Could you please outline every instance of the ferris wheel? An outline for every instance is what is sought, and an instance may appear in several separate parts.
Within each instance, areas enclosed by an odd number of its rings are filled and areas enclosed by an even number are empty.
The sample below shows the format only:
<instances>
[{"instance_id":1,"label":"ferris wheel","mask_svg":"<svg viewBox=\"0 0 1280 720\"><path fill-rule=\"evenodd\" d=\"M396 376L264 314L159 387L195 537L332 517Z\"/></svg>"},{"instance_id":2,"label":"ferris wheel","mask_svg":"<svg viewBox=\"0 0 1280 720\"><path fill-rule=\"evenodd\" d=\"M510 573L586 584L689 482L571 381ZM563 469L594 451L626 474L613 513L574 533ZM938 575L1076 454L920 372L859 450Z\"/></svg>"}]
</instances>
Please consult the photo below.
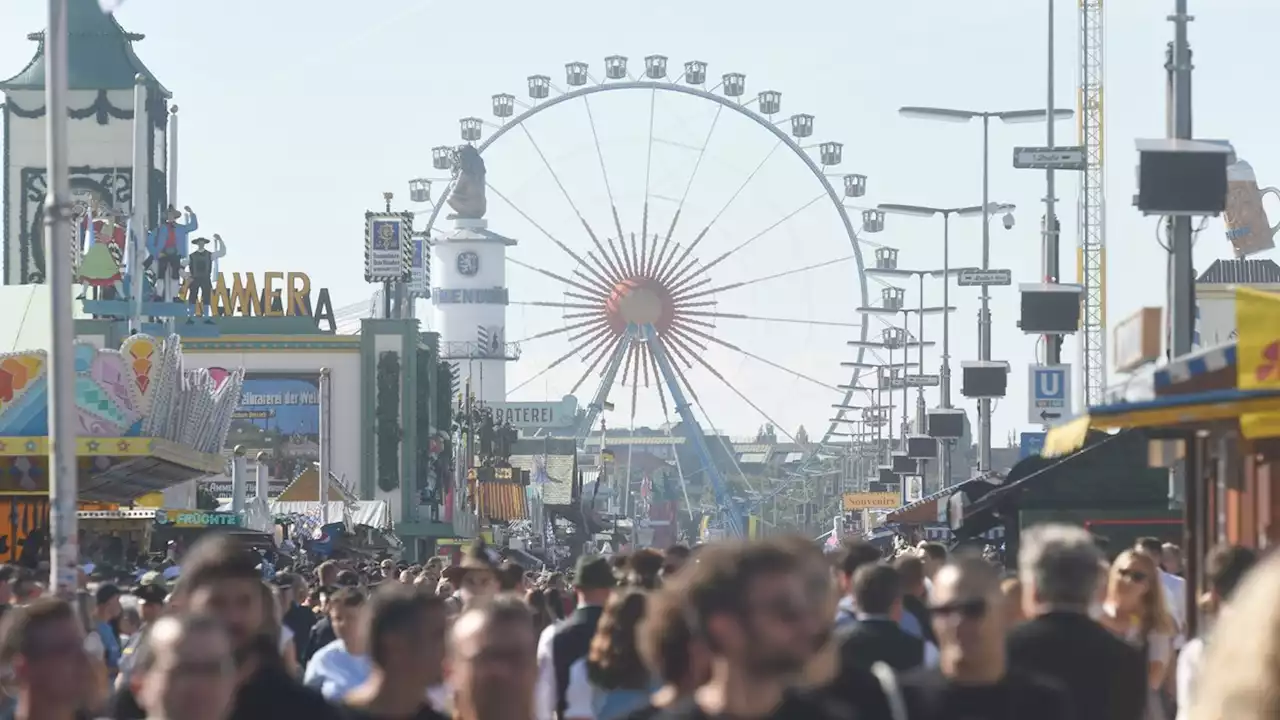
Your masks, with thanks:
<instances>
[{"instance_id":1,"label":"ferris wheel","mask_svg":"<svg viewBox=\"0 0 1280 720\"><path fill-rule=\"evenodd\" d=\"M856 205L868 189L866 174L840 172L845 146L836 140L814 141L816 116L806 113L783 114L782 92L769 89L748 94L746 74L731 72L712 79L706 62L690 61L670 71L667 56L649 55L635 73L624 56L605 57L601 76L583 62L567 62L561 83L544 74L529 75L525 99L506 92L492 95L489 120L473 115L460 119L461 139L484 157L491 219L521 244L505 260L512 265L510 307L525 320L519 336L520 371L508 399L527 387L550 397L589 391L592 397L578 436L590 432L603 409L630 404L632 422L640 405L669 416L685 397L718 436L726 430L707 416L703 397L715 392L737 399L758 420L734 414L729 425L766 424L795 441L760 390L770 376L789 387L809 418L829 418L829 407L849 404L859 380L841 368L851 340L867 341L869 325L856 308L869 306L861 234L883 230L884 213ZM428 200L432 181L447 183L429 213L425 231L440 236L438 217L454 185L451 177L417 179L410 184L415 201ZM821 435L809 439L806 463L841 430L842 409ZM443 144L431 149L434 169L453 170L458 148Z\"/></svg>"}]
</instances>

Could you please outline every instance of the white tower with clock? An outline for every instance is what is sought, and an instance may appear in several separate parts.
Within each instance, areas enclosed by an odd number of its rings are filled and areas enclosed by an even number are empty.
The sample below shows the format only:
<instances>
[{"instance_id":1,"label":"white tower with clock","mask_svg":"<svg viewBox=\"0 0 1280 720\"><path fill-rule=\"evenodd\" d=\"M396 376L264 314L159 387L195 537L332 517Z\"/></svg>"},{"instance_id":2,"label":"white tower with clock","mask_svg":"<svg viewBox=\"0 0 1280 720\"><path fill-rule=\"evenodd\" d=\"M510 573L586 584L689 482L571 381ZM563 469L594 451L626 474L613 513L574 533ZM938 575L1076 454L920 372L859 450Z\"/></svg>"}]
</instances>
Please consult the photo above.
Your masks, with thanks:
<instances>
[{"instance_id":1,"label":"white tower with clock","mask_svg":"<svg viewBox=\"0 0 1280 720\"><path fill-rule=\"evenodd\" d=\"M468 380L477 399L483 402L502 402L506 400L506 363L518 359L519 347L507 341L505 319L509 296L505 281L505 259L507 247L516 245L516 240L488 231L486 219L455 219L455 230L433 244L431 265L433 269L431 297L435 318L434 326L441 335L441 358L455 364L461 384L465 386Z\"/></svg>"}]
</instances>

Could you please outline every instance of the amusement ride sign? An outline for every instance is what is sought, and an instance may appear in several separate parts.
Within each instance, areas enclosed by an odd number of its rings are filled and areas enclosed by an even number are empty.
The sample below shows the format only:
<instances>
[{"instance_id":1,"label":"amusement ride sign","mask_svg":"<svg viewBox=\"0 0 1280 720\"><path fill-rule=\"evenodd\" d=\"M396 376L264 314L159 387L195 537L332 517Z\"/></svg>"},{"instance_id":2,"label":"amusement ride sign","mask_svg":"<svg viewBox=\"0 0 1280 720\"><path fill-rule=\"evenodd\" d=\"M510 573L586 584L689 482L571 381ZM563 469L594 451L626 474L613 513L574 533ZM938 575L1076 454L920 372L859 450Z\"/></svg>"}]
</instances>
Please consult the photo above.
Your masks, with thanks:
<instances>
[{"instance_id":1,"label":"amusement ride sign","mask_svg":"<svg viewBox=\"0 0 1280 720\"><path fill-rule=\"evenodd\" d=\"M217 273L210 299L212 316L264 317L312 317L319 328L321 321L327 322L330 332L336 332L336 322L328 289L320 287L314 306L311 297L311 280L305 272L264 272L259 276L252 273ZM187 298L189 280L184 279L178 297ZM197 306L197 315L203 309Z\"/></svg>"},{"instance_id":2,"label":"amusement ride sign","mask_svg":"<svg viewBox=\"0 0 1280 720\"><path fill-rule=\"evenodd\" d=\"M540 428L563 428L572 427L577 420L578 405L575 397L567 396L559 402L528 402L494 403L487 404L494 410L496 420L506 422L519 429L536 430Z\"/></svg>"}]
</instances>

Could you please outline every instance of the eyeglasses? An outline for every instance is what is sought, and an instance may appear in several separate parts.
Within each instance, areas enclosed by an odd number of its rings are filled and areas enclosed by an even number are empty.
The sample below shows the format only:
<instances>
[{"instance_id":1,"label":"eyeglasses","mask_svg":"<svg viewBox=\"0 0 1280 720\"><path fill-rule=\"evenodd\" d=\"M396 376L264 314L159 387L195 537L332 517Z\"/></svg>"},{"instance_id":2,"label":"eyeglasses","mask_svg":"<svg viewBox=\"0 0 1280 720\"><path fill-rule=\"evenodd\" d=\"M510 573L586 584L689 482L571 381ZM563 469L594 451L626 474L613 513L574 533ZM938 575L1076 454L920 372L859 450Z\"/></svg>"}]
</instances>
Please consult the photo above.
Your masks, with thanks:
<instances>
[{"instance_id":1,"label":"eyeglasses","mask_svg":"<svg viewBox=\"0 0 1280 720\"><path fill-rule=\"evenodd\" d=\"M1139 570L1126 568L1118 570L1118 574L1122 577L1137 583L1142 583L1149 577L1146 573Z\"/></svg>"},{"instance_id":2,"label":"eyeglasses","mask_svg":"<svg viewBox=\"0 0 1280 720\"><path fill-rule=\"evenodd\" d=\"M976 620L984 617L988 610L987 600L980 598L973 599L935 605L930 608L931 614L941 617L958 615L964 619Z\"/></svg>"}]
</instances>

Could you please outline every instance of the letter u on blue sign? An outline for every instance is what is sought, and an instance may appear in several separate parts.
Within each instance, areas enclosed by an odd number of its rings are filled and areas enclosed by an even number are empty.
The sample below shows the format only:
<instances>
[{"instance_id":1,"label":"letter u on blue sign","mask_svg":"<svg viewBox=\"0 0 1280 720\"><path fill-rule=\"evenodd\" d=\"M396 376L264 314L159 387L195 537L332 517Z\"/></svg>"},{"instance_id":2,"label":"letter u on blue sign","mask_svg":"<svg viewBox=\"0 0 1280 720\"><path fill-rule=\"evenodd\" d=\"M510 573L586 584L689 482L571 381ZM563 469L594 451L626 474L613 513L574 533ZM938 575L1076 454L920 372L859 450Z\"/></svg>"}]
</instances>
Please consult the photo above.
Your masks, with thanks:
<instances>
[{"instance_id":1,"label":"letter u on blue sign","mask_svg":"<svg viewBox=\"0 0 1280 720\"><path fill-rule=\"evenodd\" d=\"M1040 399L1054 400L1064 398L1065 375L1064 371L1056 369L1047 369L1037 371L1036 397Z\"/></svg>"}]
</instances>

